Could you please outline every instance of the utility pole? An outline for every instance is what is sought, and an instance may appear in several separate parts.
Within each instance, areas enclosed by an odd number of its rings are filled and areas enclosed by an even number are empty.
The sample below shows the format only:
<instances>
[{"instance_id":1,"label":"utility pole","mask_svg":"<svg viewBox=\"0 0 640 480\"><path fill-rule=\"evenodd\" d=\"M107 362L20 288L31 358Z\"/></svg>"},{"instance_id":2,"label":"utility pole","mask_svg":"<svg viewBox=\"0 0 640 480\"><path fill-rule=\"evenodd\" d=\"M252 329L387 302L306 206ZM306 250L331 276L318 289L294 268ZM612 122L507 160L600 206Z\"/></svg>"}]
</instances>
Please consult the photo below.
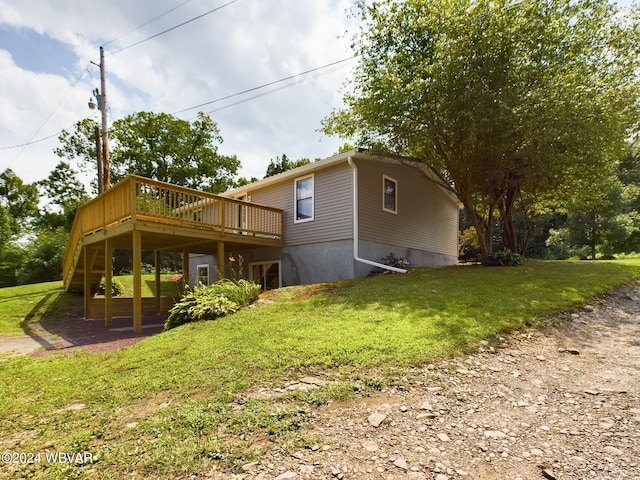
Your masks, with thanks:
<instances>
[{"instance_id":1,"label":"utility pole","mask_svg":"<svg viewBox=\"0 0 640 480\"><path fill-rule=\"evenodd\" d=\"M106 74L104 56L104 50L101 45L100 50L101 98L100 105L102 125L102 143L103 163L102 161L103 173L104 191L110 188L110 171L109 156L108 133L107 105L106 86Z\"/></svg>"},{"instance_id":2,"label":"utility pole","mask_svg":"<svg viewBox=\"0 0 640 480\"><path fill-rule=\"evenodd\" d=\"M98 162L98 189L100 194L110 188L110 169L109 156L108 133L108 112L106 92L106 73L104 57L104 49L100 46L100 62L99 66L100 70L101 90L94 89L93 93L96 100L94 103L92 98L89 103L89 108L94 109L98 108L101 113L101 136L96 131L96 142Z\"/></svg>"},{"instance_id":3,"label":"utility pole","mask_svg":"<svg viewBox=\"0 0 640 480\"><path fill-rule=\"evenodd\" d=\"M104 189L104 185L103 176L104 172L103 170L102 145L100 127L96 125L94 135L95 135L96 149L97 164L98 176L98 194L103 193Z\"/></svg>"}]
</instances>

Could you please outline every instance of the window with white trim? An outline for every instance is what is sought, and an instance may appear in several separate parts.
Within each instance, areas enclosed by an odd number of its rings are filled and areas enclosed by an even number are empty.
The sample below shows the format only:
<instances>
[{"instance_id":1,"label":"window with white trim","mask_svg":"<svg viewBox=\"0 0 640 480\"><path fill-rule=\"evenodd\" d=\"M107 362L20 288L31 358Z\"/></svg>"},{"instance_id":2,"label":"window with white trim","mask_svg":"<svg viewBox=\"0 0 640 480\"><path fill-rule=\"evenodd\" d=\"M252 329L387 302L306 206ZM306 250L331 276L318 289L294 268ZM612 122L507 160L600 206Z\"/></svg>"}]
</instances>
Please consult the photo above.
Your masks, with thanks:
<instances>
[{"instance_id":1,"label":"window with white trim","mask_svg":"<svg viewBox=\"0 0 640 480\"><path fill-rule=\"evenodd\" d=\"M384 211L397 214L397 181L394 179L383 174L383 209Z\"/></svg>"},{"instance_id":2,"label":"window with white trim","mask_svg":"<svg viewBox=\"0 0 640 480\"><path fill-rule=\"evenodd\" d=\"M314 176L310 175L295 180L294 185L294 222L297 223L311 221L314 219Z\"/></svg>"},{"instance_id":3,"label":"window with white trim","mask_svg":"<svg viewBox=\"0 0 640 480\"><path fill-rule=\"evenodd\" d=\"M197 284L200 285L208 286L210 281L209 280L209 265L207 264L199 264L201 265L197 265Z\"/></svg>"}]
</instances>

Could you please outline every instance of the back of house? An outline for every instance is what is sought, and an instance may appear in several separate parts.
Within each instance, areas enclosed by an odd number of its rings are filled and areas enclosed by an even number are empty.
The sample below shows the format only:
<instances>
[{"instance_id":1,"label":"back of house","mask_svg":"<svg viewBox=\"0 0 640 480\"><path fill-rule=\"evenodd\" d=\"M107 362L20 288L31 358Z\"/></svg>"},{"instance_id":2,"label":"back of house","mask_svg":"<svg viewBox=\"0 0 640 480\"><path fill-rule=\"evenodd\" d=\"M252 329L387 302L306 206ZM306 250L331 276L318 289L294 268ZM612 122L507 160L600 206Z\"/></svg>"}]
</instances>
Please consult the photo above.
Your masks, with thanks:
<instances>
[{"instance_id":1,"label":"back of house","mask_svg":"<svg viewBox=\"0 0 640 480\"><path fill-rule=\"evenodd\" d=\"M362 277L385 268L389 257L406 260L410 267L456 265L458 254L458 223L459 203L442 179L427 166L406 158L374 155L355 150L306 165L228 192L224 196L284 210L283 247L261 247L225 253L229 260L226 275L242 272L245 277L262 284L264 289ZM216 259L210 256L191 255L190 262L193 283L198 275L203 282L203 272L215 271ZM246 221L240 213L239 223Z\"/></svg>"}]
</instances>

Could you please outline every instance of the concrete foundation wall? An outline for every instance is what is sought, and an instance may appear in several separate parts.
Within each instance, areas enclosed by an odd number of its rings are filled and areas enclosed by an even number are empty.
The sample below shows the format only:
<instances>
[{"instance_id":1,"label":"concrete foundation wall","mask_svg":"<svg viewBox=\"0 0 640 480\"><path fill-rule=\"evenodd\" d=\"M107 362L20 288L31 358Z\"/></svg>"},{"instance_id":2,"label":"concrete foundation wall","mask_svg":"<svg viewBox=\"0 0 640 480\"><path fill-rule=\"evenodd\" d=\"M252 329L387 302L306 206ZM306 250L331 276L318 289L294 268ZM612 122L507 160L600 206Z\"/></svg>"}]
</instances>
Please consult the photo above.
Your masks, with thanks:
<instances>
[{"instance_id":1,"label":"concrete foundation wall","mask_svg":"<svg viewBox=\"0 0 640 480\"><path fill-rule=\"evenodd\" d=\"M326 242L280 248L262 248L241 252L246 269L244 277L249 277L249 264L256 262L267 262L280 261L282 286L306 284L352 278L354 277L354 264L352 256L352 242L347 240L342 241Z\"/></svg>"},{"instance_id":2,"label":"concrete foundation wall","mask_svg":"<svg viewBox=\"0 0 640 480\"><path fill-rule=\"evenodd\" d=\"M241 252L244 267L242 274L244 278L249 278L250 264L254 262L271 262L280 261L282 286L296 285L365 277L378 269L373 266L355 261L353 257L353 243L351 239L332 242L326 242L280 248L260 248ZM398 258L408 259L409 267L437 267L457 264L457 257L387 244L365 241L360 241L359 256L364 259L382 263L382 259L392 253ZM210 264L211 283L217 279L215 257L198 255L190 258L190 283L194 285L197 264Z\"/></svg>"},{"instance_id":3,"label":"concrete foundation wall","mask_svg":"<svg viewBox=\"0 0 640 480\"><path fill-rule=\"evenodd\" d=\"M397 259L404 258L410 263L408 268L425 267L435 267L456 265L458 260L456 256L447 255L394 245L365 241L360 241L359 248L359 257L383 264L382 259L392 253ZM356 265L356 277L365 277L373 271L378 269L372 266L358 262Z\"/></svg>"},{"instance_id":4,"label":"concrete foundation wall","mask_svg":"<svg viewBox=\"0 0 640 480\"><path fill-rule=\"evenodd\" d=\"M283 284L290 285L307 284L354 278L354 263L352 251L352 242L348 240L320 243L297 246L283 248L282 262L283 274Z\"/></svg>"},{"instance_id":5,"label":"concrete foundation wall","mask_svg":"<svg viewBox=\"0 0 640 480\"><path fill-rule=\"evenodd\" d=\"M197 266L206 264L209 265L209 282L212 283L218 280L217 265L215 258L215 256L202 254L190 254L189 261L189 276L188 281L189 285L194 286L197 284Z\"/></svg>"}]
</instances>

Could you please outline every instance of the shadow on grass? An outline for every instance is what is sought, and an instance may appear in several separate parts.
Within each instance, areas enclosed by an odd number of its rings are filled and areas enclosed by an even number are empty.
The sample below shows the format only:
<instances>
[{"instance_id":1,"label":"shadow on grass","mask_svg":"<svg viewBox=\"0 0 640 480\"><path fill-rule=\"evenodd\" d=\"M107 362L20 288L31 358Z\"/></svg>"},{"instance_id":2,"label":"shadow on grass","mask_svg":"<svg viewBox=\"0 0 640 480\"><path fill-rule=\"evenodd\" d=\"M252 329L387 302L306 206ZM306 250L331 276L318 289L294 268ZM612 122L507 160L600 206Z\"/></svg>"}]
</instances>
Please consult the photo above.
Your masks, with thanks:
<instances>
[{"instance_id":1,"label":"shadow on grass","mask_svg":"<svg viewBox=\"0 0 640 480\"><path fill-rule=\"evenodd\" d=\"M134 344L143 339L161 332L167 315L143 316L142 322L143 328L141 333L133 333L133 318L129 316L113 318L112 325L107 327L103 319L85 319L83 315L83 296L60 291L46 294L33 306L20 325L24 332L43 348L34 352L33 356L47 356L53 354L62 354L83 350L94 352L110 351Z\"/></svg>"}]
</instances>

